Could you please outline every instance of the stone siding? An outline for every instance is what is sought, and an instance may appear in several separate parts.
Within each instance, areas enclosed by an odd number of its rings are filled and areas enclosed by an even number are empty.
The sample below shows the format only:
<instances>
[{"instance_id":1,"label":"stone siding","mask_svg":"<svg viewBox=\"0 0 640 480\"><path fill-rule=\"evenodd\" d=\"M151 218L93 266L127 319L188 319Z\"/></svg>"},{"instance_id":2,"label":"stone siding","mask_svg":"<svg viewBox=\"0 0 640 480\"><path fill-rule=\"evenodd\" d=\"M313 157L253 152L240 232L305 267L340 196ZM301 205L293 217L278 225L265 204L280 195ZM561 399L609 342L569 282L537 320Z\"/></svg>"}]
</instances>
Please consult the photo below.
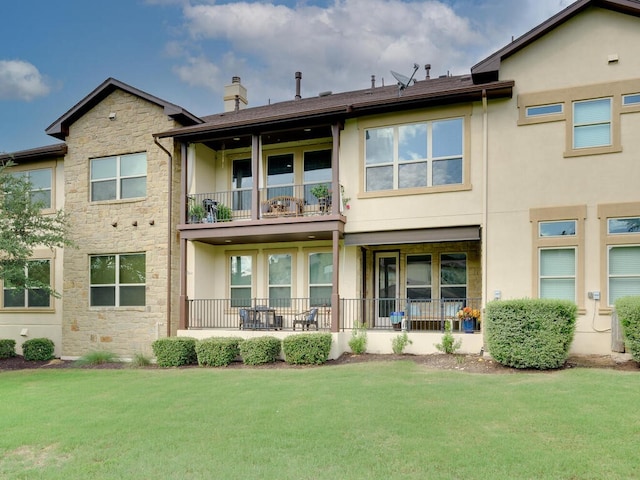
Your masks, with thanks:
<instances>
[{"instance_id":1,"label":"stone siding","mask_svg":"<svg viewBox=\"0 0 640 480\"><path fill-rule=\"evenodd\" d=\"M177 328L178 308L179 253L176 235L168 233L168 155L154 143L152 134L178 125L164 114L162 108L121 90L116 90L71 125L67 138L68 153L65 159L65 210L71 216L72 237L79 248L65 250L63 299L64 305L63 332L63 356L74 357L95 350L106 350L128 358L137 353L151 354L151 344L156 338L167 336L167 273L168 238L172 240L172 312L171 327L174 332ZM146 253L146 307L89 307L90 294L89 257L94 254L117 254L139 252ZM141 199L90 203L90 158L147 152L147 196ZM178 220L179 166L174 161L172 233ZM165 140L163 144L170 152L174 146Z\"/></svg>"}]
</instances>

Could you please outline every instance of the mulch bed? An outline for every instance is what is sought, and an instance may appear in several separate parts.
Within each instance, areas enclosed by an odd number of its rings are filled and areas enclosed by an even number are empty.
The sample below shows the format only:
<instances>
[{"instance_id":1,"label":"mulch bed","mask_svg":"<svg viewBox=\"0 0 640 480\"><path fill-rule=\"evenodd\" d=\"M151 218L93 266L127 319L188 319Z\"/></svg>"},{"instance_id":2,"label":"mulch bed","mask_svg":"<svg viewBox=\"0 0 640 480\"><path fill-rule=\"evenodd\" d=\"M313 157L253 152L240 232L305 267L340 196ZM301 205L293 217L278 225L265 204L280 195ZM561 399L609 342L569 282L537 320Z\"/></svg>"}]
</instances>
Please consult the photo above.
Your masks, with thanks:
<instances>
[{"instance_id":1,"label":"mulch bed","mask_svg":"<svg viewBox=\"0 0 640 480\"><path fill-rule=\"evenodd\" d=\"M314 368L368 362L383 362L403 360L412 361L427 368L445 370L454 370L477 373L512 374L522 372L538 372L538 370L520 370L503 366L489 357L476 355L448 355L442 354L414 355L370 354L357 355L346 353L337 359L331 360L320 366L304 366L290 365L282 361L260 366L248 366L240 362L234 362L226 368L241 369L279 369ZM35 369L56 369L73 368L96 369L120 369L129 367L128 363L109 363L79 367L72 361L56 359L49 361L28 361L19 355L14 357L0 360L0 372ZM582 368L603 368L616 370L640 372L640 364L623 357L617 359L610 356L572 356L561 369ZM159 369L156 365L141 368L149 369ZM199 368L196 366L188 366L180 368Z\"/></svg>"}]
</instances>

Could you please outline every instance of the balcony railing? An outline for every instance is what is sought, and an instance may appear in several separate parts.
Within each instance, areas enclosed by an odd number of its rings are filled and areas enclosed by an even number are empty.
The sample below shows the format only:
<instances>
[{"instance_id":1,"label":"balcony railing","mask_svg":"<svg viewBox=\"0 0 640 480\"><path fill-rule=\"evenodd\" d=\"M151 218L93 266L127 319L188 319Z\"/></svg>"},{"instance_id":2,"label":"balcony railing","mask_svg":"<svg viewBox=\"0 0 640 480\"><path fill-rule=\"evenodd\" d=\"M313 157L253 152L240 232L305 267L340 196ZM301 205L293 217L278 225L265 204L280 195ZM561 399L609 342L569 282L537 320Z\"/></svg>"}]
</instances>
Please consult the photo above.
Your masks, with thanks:
<instances>
[{"instance_id":1,"label":"balcony railing","mask_svg":"<svg viewBox=\"0 0 640 480\"><path fill-rule=\"evenodd\" d=\"M412 332L443 332L447 321L451 321L453 331L463 331L463 324L457 313L465 307L480 311L482 301L477 298L463 298L459 299L434 299L426 300L404 299L340 299L339 329L343 331L355 329L363 323L371 330L406 330ZM188 329L240 329L240 309L271 310L275 317L280 317L277 322L265 322L262 328L268 330L275 329L292 330L294 321L299 314L315 307L318 308L318 329L327 331L331 329L331 308L330 299L291 298L281 299L262 299L200 299L188 300ZM474 322L473 331L480 331L480 322Z\"/></svg>"},{"instance_id":2,"label":"balcony railing","mask_svg":"<svg viewBox=\"0 0 640 480\"><path fill-rule=\"evenodd\" d=\"M331 181L319 184L314 184L275 186L259 189L258 218L294 217L320 215L328 215L339 212L340 194L333 195ZM252 189L219 192L191 194L187 196L187 223L213 223L248 219L252 218ZM319 186L325 186L328 191L326 195L320 191Z\"/></svg>"}]
</instances>

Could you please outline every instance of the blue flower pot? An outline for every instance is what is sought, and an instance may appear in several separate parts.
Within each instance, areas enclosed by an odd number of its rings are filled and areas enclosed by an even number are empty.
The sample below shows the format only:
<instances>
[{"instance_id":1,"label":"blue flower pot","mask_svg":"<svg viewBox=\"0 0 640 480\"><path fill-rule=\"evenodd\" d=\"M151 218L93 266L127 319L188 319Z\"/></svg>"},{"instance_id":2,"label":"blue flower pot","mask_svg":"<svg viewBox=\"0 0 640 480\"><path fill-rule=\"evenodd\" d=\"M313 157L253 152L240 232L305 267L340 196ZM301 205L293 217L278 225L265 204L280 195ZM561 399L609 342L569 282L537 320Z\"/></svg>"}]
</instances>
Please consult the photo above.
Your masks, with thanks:
<instances>
[{"instance_id":1,"label":"blue flower pot","mask_svg":"<svg viewBox=\"0 0 640 480\"><path fill-rule=\"evenodd\" d=\"M462 321L463 331L466 333L474 333L476 320L474 319L465 319Z\"/></svg>"}]
</instances>

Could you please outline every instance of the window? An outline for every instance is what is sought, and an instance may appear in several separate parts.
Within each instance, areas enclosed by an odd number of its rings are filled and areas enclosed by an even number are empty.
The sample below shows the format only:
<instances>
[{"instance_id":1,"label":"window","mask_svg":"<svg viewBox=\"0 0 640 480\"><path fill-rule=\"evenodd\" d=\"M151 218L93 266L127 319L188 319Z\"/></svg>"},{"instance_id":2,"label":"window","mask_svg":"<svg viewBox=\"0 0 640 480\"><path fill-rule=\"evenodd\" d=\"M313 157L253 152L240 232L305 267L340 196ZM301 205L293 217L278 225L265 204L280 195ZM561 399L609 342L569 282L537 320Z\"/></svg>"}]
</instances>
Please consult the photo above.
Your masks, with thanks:
<instances>
[{"instance_id":1,"label":"window","mask_svg":"<svg viewBox=\"0 0 640 480\"><path fill-rule=\"evenodd\" d=\"M640 245L626 245L622 246L610 246L608 250L608 281L609 305L613 306L618 298L633 295L640 295Z\"/></svg>"},{"instance_id":2,"label":"window","mask_svg":"<svg viewBox=\"0 0 640 480\"><path fill-rule=\"evenodd\" d=\"M251 210L251 199L253 183L251 159L238 159L233 161L232 185L233 191L233 210Z\"/></svg>"},{"instance_id":3,"label":"window","mask_svg":"<svg viewBox=\"0 0 640 480\"><path fill-rule=\"evenodd\" d=\"M253 276L253 257L246 255L230 256L230 273L231 307L251 307Z\"/></svg>"},{"instance_id":4,"label":"window","mask_svg":"<svg viewBox=\"0 0 640 480\"><path fill-rule=\"evenodd\" d=\"M311 190L315 185L326 184L331 189L332 174L331 163L331 150L321 150L317 151L310 151L304 152L303 170L304 194L305 205L314 205L318 203L318 199L311 194Z\"/></svg>"},{"instance_id":5,"label":"window","mask_svg":"<svg viewBox=\"0 0 640 480\"><path fill-rule=\"evenodd\" d=\"M50 209L52 206L52 169L50 168L43 169L31 170L14 173L14 176L23 178L31 184L30 198L32 203L40 202L43 209Z\"/></svg>"},{"instance_id":6,"label":"window","mask_svg":"<svg viewBox=\"0 0 640 480\"><path fill-rule=\"evenodd\" d=\"M291 307L292 283L292 254L270 254L268 257L268 284L269 304L273 307Z\"/></svg>"},{"instance_id":7,"label":"window","mask_svg":"<svg viewBox=\"0 0 640 480\"><path fill-rule=\"evenodd\" d=\"M563 112L563 103L558 103L556 104L551 104L538 106L526 107L526 117L534 117L547 115L560 114Z\"/></svg>"},{"instance_id":8,"label":"window","mask_svg":"<svg viewBox=\"0 0 640 480\"><path fill-rule=\"evenodd\" d=\"M3 304L4 308L45 308L50 307L50 296L44 289L40 288L23 289L13 287L9 281L5 281L3 291ZM26 277L30 279L46 285L51 285L51 269L50 260L46 259L28 260L25 273Z\"/></svg>"},{"instance_id":9,"label":"window","mask_svg":"<svg viewBox=\"0 0 640 480\"><path fill-rule=\"evenodd\" d=\"M366 191L376 191L426 187L454 184L461 184L463 180L463 118L450 119L387 127L367 129L365 133L365 147Z\"/></svg>"},{"instance_id":10,"label":"window","mask_svg":"<svg viewBox=\"0 0 640 480\"><path fill-rule=\"evenodd\" d=\"M611 118L611 98L604 98L602 99L591 100L576 102L573 105L574 109L573 122L574 127L573 146L574 149L607 146L612 145Z\"/></svg>"},{"instance_id":11,"label":"window","mask_svg":"<svg viewBox=\"0 0 640 480\"><path fill-rule=\"evenodd\" d=\"M608 218L607 229L608 234L618 235L623 234L636 234L640 233L640 217L632 217L628 218Z\"/></svg>"},{"instance_id":12,"label":"window","mask_svg":"<svg viewBox=\"0 0 640 480\"><path fill-rule=\"evenodd\" d=\"M467 258L465 253L452 253L450 254L442 254L440 258L440 283L441 299L467 299Z\"/></svg>"},{"instance_id":13,"label":"window","mask_svg":"<svg viewBox=\"0 0 640 480\"><path fill-rule=\"evenodd\" d=\"M630 94L632 95L627 95L623 96L623 104L624 106L631 105L640 105L640 94Z\"/></svg>"},{"instance_id":14,"label":"window","mask_svg":"<svg viewBox=\"0 0 640 480\"><path fill-rule=\"evenodd\" d=\"M90 306L102 306L122 307L127 306L145 306L146 274L146 254L119 254L117 255L96 255L90 257Z\"/></svg>"},{"instance_id":15,"label":"window","mask_svg":"<svg viewBox=\"0 0 640 480\"><path fill-rule=\"evenodd\" d=\"M576 235L576 220L570 220L568 221L561 221L539 222L539 237L551 237L572 236Z\"/></svg>"},{"instance_id":16,"label":"window","mask_svg":"<svg viewBox=\"0 0 640 480\"><path fill-rule=\"evenodd\" d=\"M331 305L331 301L333 278L333 255L330 253L311 253L309 256L309 288L310 306L320 306Z\"/></svg>"},{"instance_id":17,"label":"window","mask_svg":"<svg viewBox=\"0 0 640 480\"><path fill-rule=\"evenodd\" d=\"M142 197L146 197L146 183L147 161L146 152L127 155L91 159L91 201L101 201Z\"/></svg>"},{"instance_id":18,"label":"window","mask_svg":"<svg viewBox=\"0 0 640 480\"><path fill-rule=\"evenodd\" d=\"M539 271L540 275L539 284L539 298L547 298L568 300L576 302L576 248L545 248L539 250Z\"/></svg>"},{"instance_id":19,"label":"window","mask_svg":"<svg viewBox=\"0 0 640 480\"><path fill-rule=\"evenodd\" d=\"M267 157L267 183L268 189L267 193L269 199L279 196L293 196L294 172L294 154L282 154Z\"/></svg>"},{"instance_id":20,"label":"window","mask_svg":"<svg viewBox=\"0 0 640 480\"><path fill-rule=\"evenodd\" d=\"M431 299L432 293L432 264L431 255L408 255L406 261L407 265L406 270L406 298L413 300L427 300Z\"/></svg>"}]
</instances>

